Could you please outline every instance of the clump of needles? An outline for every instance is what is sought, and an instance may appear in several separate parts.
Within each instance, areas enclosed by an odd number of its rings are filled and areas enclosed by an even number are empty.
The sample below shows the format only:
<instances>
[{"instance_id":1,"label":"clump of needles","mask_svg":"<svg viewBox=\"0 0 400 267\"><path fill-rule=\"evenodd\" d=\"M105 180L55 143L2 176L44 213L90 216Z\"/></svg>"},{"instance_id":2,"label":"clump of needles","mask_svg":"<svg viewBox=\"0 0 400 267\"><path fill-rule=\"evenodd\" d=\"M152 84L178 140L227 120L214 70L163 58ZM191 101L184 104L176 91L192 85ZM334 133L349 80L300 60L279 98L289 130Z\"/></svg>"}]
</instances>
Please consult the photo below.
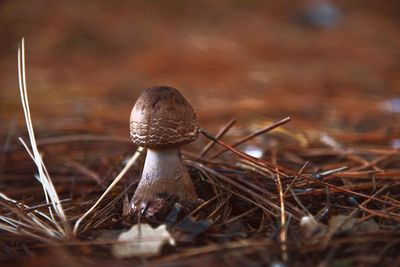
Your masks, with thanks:
<instances>
[{"instance_id":1,"label":"clump of needles","mask_svg":"<svg viewBox=\"0 0 400 267\"><path fill-rule=\"evenodd\" d=\"M17 262L22 266L28 266L32 261L41 266L54 266L54 256L68 266L133 266L150 264L156 266L210 265L239 266L341 266L390 265L400 261L398 252L400 244L400 151L387 145L350 142L347 136L332 136L320 134L320 138L308 138L304 144L291 131L288 123L291 118L283 118L253 132L236 125L236 119L231 120L216 133L192 120L176 125L182 118L174 118L175 126L168 129L160 120L164 132L154 134L149 129L154 125L137 125L140 118L149 123L158 111L150 110L140 116L141 108L155 107L172 111L165 103L172 101L184 105L179 107L181 117L195 118L187 104L175 90L164 87L153 89L150 94L160 90L163 95L159 100L155 95L131 114L131 137L138 145L126 139L81 135L36 139L30 113L25 75L24 47L23 42L19 52L19 70L21 98L30 142L20 139L22 144L9 145L2 156L8 163L2 167L3 177L0 198L0 258L2 262ZM165 224L176 244L163 246L159 255L145 259L140 257L118 260L112 257L110 247L117 242L116 233L142 223L149 223L154 226ZM167 200L172 200L162 216L146 216L145 212L149 202L155 210ZM381 142L386 144L392 136L379 135ZM163 197L168 192L164 202L152 202L153 197ZM190 148L179 146L193 140L200 135ZM56 154L61 152L70 161L62 162ZM154 180L163 179L163 185L154 187ZM257 150L258 154L248 153L247 146ZM79 160L83 152L87 160L83 165ZM170 176L177 172L179 177L175 182ZM173 139L171 132L183 131ZM156 171L151 164L162 164ZM32 159L35 169L27 159L26 154ZM179 179L183 179L186 186L181 186ZM144 169L145 151L147 147L147 157ZM158 135L166 138L151 140Z\"/></svg>"}]
</instances>

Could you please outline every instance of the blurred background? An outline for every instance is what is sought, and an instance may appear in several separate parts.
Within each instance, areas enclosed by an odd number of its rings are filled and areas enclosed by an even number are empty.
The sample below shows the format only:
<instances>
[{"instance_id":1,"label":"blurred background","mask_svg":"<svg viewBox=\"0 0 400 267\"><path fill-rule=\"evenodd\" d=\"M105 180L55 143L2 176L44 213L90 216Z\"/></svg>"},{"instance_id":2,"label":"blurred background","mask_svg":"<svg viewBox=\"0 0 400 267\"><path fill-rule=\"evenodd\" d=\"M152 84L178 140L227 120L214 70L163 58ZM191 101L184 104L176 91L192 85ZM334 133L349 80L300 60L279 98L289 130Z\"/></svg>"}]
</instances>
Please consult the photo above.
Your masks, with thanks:
<instances>
[{"instance_id":1,"label":"blurred background","mask_svg":"<svg viewBox=\"0 0 400 267\"><path fill-rule=\"evenodd\" d=\"M101 0L97 1L3 0L0 4L0 129L2 136L25 134L25 129L20 127L23 117L19 97L17 79L17 44L23 35L26 41L27 79L34 125L39 136L84 133L92 133L128 137L128 122L130 110L139 94L146 88L155 85L168 85L178 88L194 107L203 126L215 131L232 118L237 118L241 125L258 127L266 122L292 116L291 128L299 130L316 129L321 131L372 132L382 129L391 129L399 123L400 101L400 2L395 0L373 1L358 0L322 1L260 1L256 0L208 1L163 0L140 1Z\"/></svg>"}]
</instances>

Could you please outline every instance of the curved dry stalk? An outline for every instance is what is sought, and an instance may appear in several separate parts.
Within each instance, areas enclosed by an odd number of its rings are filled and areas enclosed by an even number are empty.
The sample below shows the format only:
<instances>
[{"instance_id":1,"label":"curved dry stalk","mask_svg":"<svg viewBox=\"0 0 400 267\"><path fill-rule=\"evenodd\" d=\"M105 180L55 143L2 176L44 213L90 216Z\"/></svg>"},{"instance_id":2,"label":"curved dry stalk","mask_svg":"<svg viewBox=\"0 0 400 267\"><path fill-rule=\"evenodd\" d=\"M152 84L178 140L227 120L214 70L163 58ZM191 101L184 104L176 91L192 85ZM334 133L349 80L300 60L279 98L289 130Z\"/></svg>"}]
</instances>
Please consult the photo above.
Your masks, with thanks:
<instances>
[{"instance_id":1,"label":"curved dry stalk","mask_svg":"<svg viewBox=\"0 0 400 267\"><path fill-rule=\"evenodd\" d=\"M142 147L139 147L135 153L130 159L125 166L110 185L100 197L93 206L76 221L73 230L73 235L75 236L77 235L80 224L99 204L104 198L114 187L122 178L129 169L137 160L142 153L143 149Z\"/></svg>"},{"instance_id":2,"label":"curved dry stalk","mask_svg":"<svg viewBox=\"0 0 400 267\"><path fill-rule=\"evenodd\" d=\"M22 143L35 164L39 173L37 177L42 186L46 201L46 203L51 204L52 210L49 206L49 212L53 223L64 238L68 238L70 236L71 230L66 216L57 193L45 166L40 153L38 150L34 131L30 111L26 82L25 57L25 47L24 38L22 38L21 43L18 48L18 76L20 95L24 113L25 120L30 142L30 148L20 137L19 139ZM55 218L54 219L53 210L61 221L62 227L59 224Z\"/></svg>"}]
</instances>

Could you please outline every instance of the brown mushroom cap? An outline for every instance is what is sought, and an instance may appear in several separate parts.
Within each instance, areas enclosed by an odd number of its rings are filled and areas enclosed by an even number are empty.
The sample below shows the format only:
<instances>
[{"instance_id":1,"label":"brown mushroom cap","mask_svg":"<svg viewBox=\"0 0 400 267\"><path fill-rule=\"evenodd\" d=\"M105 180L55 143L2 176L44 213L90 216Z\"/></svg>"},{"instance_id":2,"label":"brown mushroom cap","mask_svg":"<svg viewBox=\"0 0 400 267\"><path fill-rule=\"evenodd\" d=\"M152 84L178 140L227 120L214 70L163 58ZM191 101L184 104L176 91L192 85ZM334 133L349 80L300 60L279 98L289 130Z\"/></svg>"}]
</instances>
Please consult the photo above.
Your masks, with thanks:
<instances>
[{"instance_id":1,"label":"brown mushroom cap","mask_svg":"<svg viewBox=\"0 0 400 267\"><path fill-rule=\"evenodd\" d=\"M165 86L155 86L147 89L140 95L132 110L130 120L130 135L133 142L139 146L151 148L157 148L179 146L194 141L198 135L198 122L192 107L180 93L179 91L173 88Z\"/></svg>"}]
</instances>

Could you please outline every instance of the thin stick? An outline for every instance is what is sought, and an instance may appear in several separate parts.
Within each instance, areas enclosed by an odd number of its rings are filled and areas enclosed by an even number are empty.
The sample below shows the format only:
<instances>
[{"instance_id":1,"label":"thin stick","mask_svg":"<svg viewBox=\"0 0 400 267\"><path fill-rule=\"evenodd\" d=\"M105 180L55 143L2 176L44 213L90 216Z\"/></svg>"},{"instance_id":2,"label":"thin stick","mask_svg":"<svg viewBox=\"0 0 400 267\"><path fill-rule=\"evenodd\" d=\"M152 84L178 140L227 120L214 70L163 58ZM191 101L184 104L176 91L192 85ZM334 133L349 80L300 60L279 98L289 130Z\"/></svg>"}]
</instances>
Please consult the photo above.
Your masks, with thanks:
<instances>
[{"instance_id":1,"label":"thin stick","mask_svg":"<svg viewBox=\"0 0 400 267\"><path fill-rule=\"evenodd\" d=\"M286 242L287 242L286 222L285 209L284 199L282 187L281 179L279 174L276 175L277 179L277 187L279 192L280 204L281 213L280 220L281 218L280 233L281 250L282 254L282 260L286 262L288 259L287 246Z\"/></svg>"},{"instance_id":2,"label":"thin stick","mask_svg":"<svg viewBox=\"0 0 400 267\"><path fill-rule=\"evenodd\" d=\"M287 243L286 223L285 209L284 196L283 192L281 179L279 173L277 173L276 176L276 180L277 188L279 193L280 205L280 211L281 215L280 217L281 221L279 238L281 244L280 244L282 260L285 262L288 260L287 246L286 241ZM275 165L277 162L276 157L277 159L277 151L275 146L274 149L270 152L272 152L272 160Z\"/></svg>"},{"instance_id":3,"label":"thin stick","mask_svg":"<svg viewBox=\"0 0 400 267\"><path fill-rule=\"evenodd\" d=\"M130 159L126 165L121 171L110 185L96 202L90 209L77 220L74 226L73 233L74 236L78 235L77 234L80 223L94 210L103 199L111 190L121 179L129 169L137 160L142 153L143 149L142 147L139 147L136 152Z\"/></svg>"},{"instance_id":4,"label":"thin stick","mask_svg":"<svg viewBox=\"0 0 400 267\"><path fill-rule=\"evenodd\" d=\"M191 217L192 216L197 212L210 203L222 195L226 194L224 193L220 193L218 194L206 201L201 204L192 211L187 217Z\"/></svg>"},{"instance_id":5,"label":"thin stick","mask_svg":"<svg viewBox=\"0 0 400 267\"><path fill-rule=\"evenodd\" d=\"M240 140L232 145L230 146L232 147L236 147L254 138L259 135L263 134L272 130L290 121L292 119L289 117L287 117L274 123L249 135ZM225 153L225 152L229 150L225 148L219 152L218 152L212 156L211 155L211 159L214 159Z\"/></svg>"},{"instance_id":6,"label":"thin stick","mask_svg":"<svg viewBox=\"0 0 400 267\"><path fill-rule=\"evenodd\" d=\"M284 193L284 195L285 197L287 193L291 188L298 177L297 175L296 175L291 182L287 187ZM302 167L299 172L300 175L308 164L308 161L306 161Z\"/></svg>"},{"instance_id":7,"label":"thin stick","mask_svg":"<svg viewBox=\"0 0 400 267\"><path fill-rule=\"evenodd\" d=\"M229 130L236 122L236 119L233 119L230 121L219 131L215 137L215 138L219 139L225 135ZM203 157L211 148L215 143L214 141L210 141L203 149L199 155L199 157Z\"/></svg>"},{"instance_id":8,"label":"thin stick","mask_svg":"<svg viewBox=\"0 0 400 267\"><path fill-rule=\"evenodd\" d=\"M232 218L228 219L228 220L217 225L215 226L219 227L223 225L225 225L233 222L257 210L258 209L260 208L258 207L253 207L253 208L247 211Z\"/></svg>"}]
</instances>

